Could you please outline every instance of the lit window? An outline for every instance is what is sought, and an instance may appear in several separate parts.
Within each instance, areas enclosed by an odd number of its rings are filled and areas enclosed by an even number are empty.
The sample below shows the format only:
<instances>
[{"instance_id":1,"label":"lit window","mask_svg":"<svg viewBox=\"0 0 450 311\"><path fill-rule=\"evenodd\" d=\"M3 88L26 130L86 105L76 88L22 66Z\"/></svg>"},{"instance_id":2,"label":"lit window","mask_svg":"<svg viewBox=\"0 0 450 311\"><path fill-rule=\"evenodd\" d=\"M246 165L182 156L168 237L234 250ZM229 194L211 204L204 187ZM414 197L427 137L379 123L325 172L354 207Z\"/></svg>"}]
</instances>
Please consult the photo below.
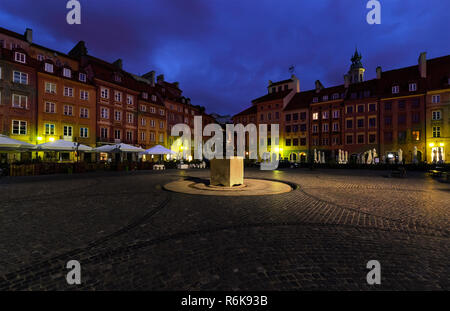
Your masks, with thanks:
<instances>
[{"instance_id":1,"label":"lit window","mask_svg":"<svg viewBox=\"0 0 450 311\"><path fill-rule=\"evenodd\" d=\"M63 76L69 78L71 78L71 70L67 68L64 68L63 71Z\"/></svg>"},{"instance_id":2,"label":"lit window","mask_svg":"<svg viewBox=\"0 0 450 311\"><path fill-rule=\"evenodd\" d=\"M433 138L437 138L441 137L440 132L441 132L441 128L438 126L432 128Z\"/></svg>"},{"instance_id":3,"label":"lit window","mask_svg":"<svg viewBox=\"0 0 450 311\"><path fill-rule=\"evenodd\" d=\"M413 92L417 90L417 84L415 83L410 83L409 86L409 91L412 92Z\"/></svg>"},{"instance_id":4,"label":"lit window","mask_svg":"<svg viewBox=\"0 0 450 311\"><path fill-rule=\"evenodd\" d=\"M419 141L420 139L420 131L412 131L412 139L415 141Z\"/></svg>"},{"instance_id":5,"label":"lit window","mask_svg":"<svg viewBox=\"0 0 450 311\"><path fill-rule=\"evenodd\" d=\"M313 114L313 120L318 120L319 118L319 114L320 113L316 112L314 113Z\"/></svg>"},{"instance_id":6,"label":"lit window","mask_svg":"<svg viewBox=\"0 0 450 311\"><path fill-rule=\"evenodd\" d=\"M53 73L53 64L47 63L45 63L44 68L45 71L48 72Z\"/></svg>"},{"instance_id":7,"label":"lit window","mask_svg":"<svg viewBox=\"0 0 450 311\"><path fill-rule=\"evenodd\" d=\"M432 111L432 120L441 120L441 111L439 110L434 110L436 111Z\"/></svg>"},{"instance_id":8,"label":"lit window","mask_svg":"<svg viewBox=\"0 0 450 311\"><path fill-rule=\"evenodd\" d=\"M12 120L12 134L17 135L26 135L27 133L27 123L26 121L16 120Z\"/></svg>"},{"instance_id":9,"label":"lit window","mask_svg":"<svg viewBox=\"0 0 450 311\"><path fill-rule=\"evenodd\" d=\"M397 85L395 86L393 86L392 89L392 94L398 94L399 92L399 86Z\"/></svg>"},{"instance_id":10,"label":"lit window","mask_svg":"<svg viewBox=\"0 0 450 311\"><path fill-rule=\"evenodd\" d=\"M18 52L15 52L15 61L22 63L26 63L26 55L22 53Z\"/></svg>"},{"instance_id":11,"label":"lit window","mask_svg":"<svg viewBox=\"0 0 450 311\"><path fill-rule=\"evenodd\" d=\"M45 124L45 135L55 135L55 125L53 124Z\"/></svg>"},{"instance_id":12,"label":"lit window","mask_svg":"<svg viewBox=\"0 0 450 311\"><path fill-rule=\"evenodd\" d=\"M56 94L56 84L48 82L45 82L45 92L47 93Z\"/></svg>"}]
</instances>

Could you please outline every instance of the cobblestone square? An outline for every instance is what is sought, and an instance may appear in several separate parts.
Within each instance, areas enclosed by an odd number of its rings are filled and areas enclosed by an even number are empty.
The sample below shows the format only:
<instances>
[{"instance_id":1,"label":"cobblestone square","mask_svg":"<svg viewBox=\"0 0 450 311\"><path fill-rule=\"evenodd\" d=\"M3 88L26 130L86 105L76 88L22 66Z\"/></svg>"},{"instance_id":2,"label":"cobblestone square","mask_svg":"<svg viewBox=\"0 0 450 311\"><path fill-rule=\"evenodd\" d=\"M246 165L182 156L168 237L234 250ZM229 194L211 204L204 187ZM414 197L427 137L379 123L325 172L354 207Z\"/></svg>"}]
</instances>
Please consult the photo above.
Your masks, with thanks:
<instances>
[{"instance_id":1,"label":"cobblestone square","mask_svg":"<svg viewBox=\"0 0 450 311\"><path fill-rule=\"evenodd\" d=\"M277 195L232 197L183 194L164 190L163 185L186 176L208 178L209 170L185 170L149 171L5 178L0 179L0 290L7 290L449 290L450 225L450 185L433 179L421 173L408 172L408 178L388 178L385 171L365 170L289 169L264 172L247 168L244 177L285 181L299 186L294 191ZM68 260L78 260L81 265L82 285L68 285L66 281ZM368 260L378 260L381 265L381 285L371 286L366 281Z\"/></svg>"}]
</instances>

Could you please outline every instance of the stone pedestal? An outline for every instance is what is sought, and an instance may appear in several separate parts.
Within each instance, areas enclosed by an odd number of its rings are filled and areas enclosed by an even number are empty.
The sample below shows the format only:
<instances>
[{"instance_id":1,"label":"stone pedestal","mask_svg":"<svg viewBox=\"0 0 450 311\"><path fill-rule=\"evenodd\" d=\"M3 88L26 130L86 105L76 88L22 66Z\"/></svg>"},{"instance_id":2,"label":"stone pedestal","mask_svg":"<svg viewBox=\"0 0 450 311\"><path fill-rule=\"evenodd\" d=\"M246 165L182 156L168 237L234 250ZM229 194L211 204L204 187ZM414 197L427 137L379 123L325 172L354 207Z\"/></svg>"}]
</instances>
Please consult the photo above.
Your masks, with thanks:
<instances>
[{"instance_id":1,"label":"stone pedestal","mask_svg":"<svg viewBox=\"0 0 450 311\"><path fill-rule=\"evenodd\" d=\"M244 182L244 174L243 157L235 157L231 159L215 159L211 160L210 164L211 168L211 173L210 184L214 186L220 186L231 187L235 185L242 185Z\"/></svg>"}]
</instances>

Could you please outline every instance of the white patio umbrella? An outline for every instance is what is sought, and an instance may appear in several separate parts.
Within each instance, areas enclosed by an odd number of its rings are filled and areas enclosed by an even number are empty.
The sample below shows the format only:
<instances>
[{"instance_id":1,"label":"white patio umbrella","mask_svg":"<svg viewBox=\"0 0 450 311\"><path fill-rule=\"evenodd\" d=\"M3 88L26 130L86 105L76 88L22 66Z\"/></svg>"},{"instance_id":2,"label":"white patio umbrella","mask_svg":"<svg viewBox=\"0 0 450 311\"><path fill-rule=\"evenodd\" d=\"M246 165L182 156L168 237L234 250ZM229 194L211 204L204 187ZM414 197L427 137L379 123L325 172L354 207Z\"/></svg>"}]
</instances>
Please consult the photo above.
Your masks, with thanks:
<instances>
[{"instance_id":1,"label":"white patio umbrella","mask_svg":"<svg viewBox=\"0 0 450 311\"><path fill-rule=\"evenodd\" d=\"M21 141L13 139L7 136L3 135L0 134L0 150L25 150L34 149L36 145L31 144Z\"/></svg>"},{"instance_id":2,"label":"white patio umbrella","mask_svg":"<svg viewBox=\"0 0 450 311\"><path fill-rule=\"evenodd\" d=\"M57 140L57 141L40 144L36 146L36 150L45 151L45 150L50 151L82 151L87 152L92 151L92 148L88 146L74 142L67 141L63 140Z\"/></svg>"},{"instance_id":3,"label":"white patio umbrella","mask_svg":"<svg viewBox=\"0 0 450 311\"><path fill-rule=\"evenodd\" d=\"M171 154L175 154L177 153L160 145L157 145L144 151L144 154L159 155Z\"/></svg>"},{"instance_id":4,"label":"white patio umbrella","mask_svg":"<svg viewBox=\"0 0 450 311\"><path fill-rule=\"evenodd\" d=\"M372 156L372 151L370 150L366 153L368 154L367 161L366 163L368 164L372 164L373 159Z\"/></svg>"},{"instance_id":5,"label":"white patio umbrella","mask_svg":"<svg viewBox=\"0 0 450 311\"><path fill-rule=\"evenodd\" d=\"M326 163L325 157L325 153L323 152L322 151L321 159L321 163L324 163L322 164Z\"/></svg>"},{"instance_id":6,"label":"white patio umbrella","mask_svg":"<svg viewBox=\"0 0 450 311\"><path fill-rule=\"evenodd\" d=\"M402 149L399 149L398 152L398 162L401 163L402 163L403 159L402 154L403 156L403 153Z\"/></svg>"},{"instance_id":7,"label":"white patio umbrella","mask_svg":"<svg viewBox=\"0 0 450 311\"><path fill-rule=\"evenodd\" d=\"M438 150L438 155L439 163L443 163L443 155L442 151L444 151L441 149L444 149L439 147Z\"/></svg>"},{"instance_id":8,"label":"white patio umbrella","mask_svg":"<svg viewBox=\"0 0 450 311\"><path fill-rule=\"evenodd\" d=\"M345 151L345 162L347 165L348 161L348 151Z\"/></svg>"},{"instance_id":9,"label":"white patio umbrella","mask_svg":"<svg viewBox=\"0 0 450 311\"><path fill-rule=\"evenodd\" d=\"M318 150L314 149L314 163L317 163L318 161L317 151Z\"/></svg>"},{"instance_id":10,"label":"white patio umbrella","mask_svg":"<svg viewBox=\"0 0 450 311\"><path fill-rule=\"evenodd\" d=\"M112 145L105 145L94 149L94 151L99 152L111 153L116 152L126 152L135 153L144 152L144 149L130 145L122 143L118 144Z\"/></svg>"}]
</instances>

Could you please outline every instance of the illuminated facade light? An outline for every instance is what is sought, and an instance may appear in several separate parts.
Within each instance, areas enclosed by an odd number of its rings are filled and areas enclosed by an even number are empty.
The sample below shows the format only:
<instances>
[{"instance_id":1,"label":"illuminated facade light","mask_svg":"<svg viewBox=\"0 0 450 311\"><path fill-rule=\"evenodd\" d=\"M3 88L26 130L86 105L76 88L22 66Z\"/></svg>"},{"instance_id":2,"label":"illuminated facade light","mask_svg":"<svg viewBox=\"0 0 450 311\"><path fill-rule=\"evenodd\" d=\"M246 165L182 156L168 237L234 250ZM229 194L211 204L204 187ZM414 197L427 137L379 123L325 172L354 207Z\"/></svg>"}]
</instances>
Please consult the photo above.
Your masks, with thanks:
<instances>
[{"instance_id":1,"label":"illuminated facade light","mask_svg":"<svg viewBox=\"0 0 450 311\"><path fill-rule=\"evenodd\" d=\"M434 143L430 143L429 146L430 147L434 147L436 145Z\"/></svg>"}]
</instances>

